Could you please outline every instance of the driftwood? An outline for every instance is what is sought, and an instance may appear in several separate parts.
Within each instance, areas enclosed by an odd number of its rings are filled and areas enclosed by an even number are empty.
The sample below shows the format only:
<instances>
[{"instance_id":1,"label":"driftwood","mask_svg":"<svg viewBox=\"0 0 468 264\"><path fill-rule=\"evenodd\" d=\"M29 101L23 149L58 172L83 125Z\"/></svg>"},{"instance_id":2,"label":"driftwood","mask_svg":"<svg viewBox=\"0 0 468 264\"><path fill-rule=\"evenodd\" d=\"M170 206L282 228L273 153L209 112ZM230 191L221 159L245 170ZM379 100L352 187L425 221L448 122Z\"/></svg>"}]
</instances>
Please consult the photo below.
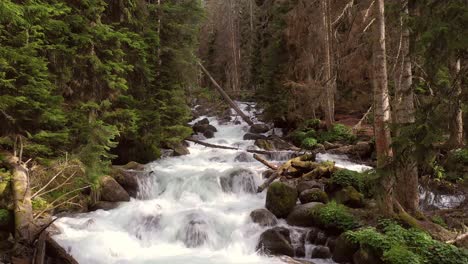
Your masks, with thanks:
<instances>
[{"instance_id":1,"label":"driftwood","mask_svg":"<svg viewBox=\"0 0 468 264\"><path fill-rule=\"evenodd\" d=\"M198 63L198 64L202 70L207 76L214 85L215 87L222 96L226 101L241 117L245 122L251 126L255 124L251 121L251 120L237 105L222 88L216 81L204 66L199 62Z\"/></svg>"},{"instance_id":2,"label":"driftwood","mask_svg":"<svg viewBox=\"0 0 468 264\"><path fill-rule=\"evenodd\" d=\"M256 154L253 155L253 156L256 160L260 162L269 168L273 170L277 170L278 168L277 166L270 163L260 156Z\"/></svg>"}]
</instances>

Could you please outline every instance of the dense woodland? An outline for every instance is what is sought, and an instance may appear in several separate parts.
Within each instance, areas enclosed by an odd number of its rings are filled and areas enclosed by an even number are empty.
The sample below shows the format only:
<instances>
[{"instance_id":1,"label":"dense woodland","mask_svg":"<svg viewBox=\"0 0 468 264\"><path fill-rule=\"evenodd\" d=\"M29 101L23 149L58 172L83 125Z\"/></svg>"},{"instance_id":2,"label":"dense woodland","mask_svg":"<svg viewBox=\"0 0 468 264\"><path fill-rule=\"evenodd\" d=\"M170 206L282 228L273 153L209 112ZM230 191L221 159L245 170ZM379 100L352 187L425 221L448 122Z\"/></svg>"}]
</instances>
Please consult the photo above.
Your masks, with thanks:
<instances>
[{"instance_id":1,"label":"dense woodland","mask_svg":"<svg viewBox=\"0 0 468 264\"><path fill-rule=\"evenodd\" d=\"M84 211L83 207L99 200L102 178L116 169L110 165L123 165L132 161L144 164L160 158L163 150L183 148L183 141L194 133L188 122L194 118L191 108L199 104L221 115L228 107L210 79L199 67L199 62L233 100L257 102L264 110L261 120L283 130L284 138L303 150L313 151L326 144L338 142L352 145L363 138L372 144L374 151L369 160L377 168L372 183L381 217L395 217L428 231L435 238L441 240L441 227L413 224L425 217L418 209L418 187L423 177L465 190L468 179L467 116L468 106L468 2L464 0L443 1L427 0L155 0L0 0L0 227L2 240L14 233L14 240L32 242L31 222L59 211ZM468 253L442 246L445 260L436 263L459 263ZM408 258L409 250L387 253L386 263L410 263L395 261L403 255ZM465 211L459 233L466 233L467 219ZM15 219L15 229L2 222ZM366 240L365 234L355 233L357 239ZM32 254L23 247L19 255Z\"/></svg>"}]
</instances>

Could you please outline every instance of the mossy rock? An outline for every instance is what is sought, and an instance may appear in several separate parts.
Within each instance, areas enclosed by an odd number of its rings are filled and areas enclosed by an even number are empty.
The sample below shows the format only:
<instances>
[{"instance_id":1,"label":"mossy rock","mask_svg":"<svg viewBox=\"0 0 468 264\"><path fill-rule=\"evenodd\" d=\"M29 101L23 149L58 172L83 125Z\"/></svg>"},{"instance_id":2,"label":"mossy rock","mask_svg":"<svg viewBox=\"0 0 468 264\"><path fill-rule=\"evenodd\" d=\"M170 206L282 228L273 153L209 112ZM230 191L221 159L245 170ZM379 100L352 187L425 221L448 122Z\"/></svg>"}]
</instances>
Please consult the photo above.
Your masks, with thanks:
<instances>
[{"instance_id":1,"label":"mossy rock","mask_svg":"<svg viewBox=\"0 0 468 264\"><path fill-rule=\"evenodd\" d=\"M315 169L310 172L303 175L303 180L311 180L321 178L328 178L336 171L335 164L334 162L327 161L325 162L321 162Z\"/></svg>"},{"instance_id":2,"label":"mossy rock","mask_svg":"<svg viewBox=\"0 0 468 264\"><path fill-rule=\"evenodd\" d=\"M139 171L144 170L144 165L141 164L137 162L133 161L132 161L128 163L127 164L122 166L123 169L128 170L137 170Z\"/></svg>"},{"instance_id":3,"label":"mossy rock","mask_svg":"<svg viewBox=\"0 0 468 264\"><path fill-rule=\"evenodd\" d=\"M270 211L276 216L280 218L284 218L288 216L288 215L293 209L295 207L298 196L297 189L287 184L280 182L273 182L268 189L266 199L266 208Z\"/></svg>"},{"instance_id":4,"label":"mossy rock","mask_svg":"<svg viewBox=\"0 0 468 264\"><path fill-rule=\"evenodd\" d=\"M314 188L312 189L306 190L300 193L299 198L302 204L304 204L312 202L316 202L327 203L328 201L328 196L326 192L318 188Z\"/></svg>"},{"instance_id":5,"label":"mossy rock","mask_svg":"<svg viewBox=\"0 0 468 264\"><path fill-rule=\"evenodd\" d=\"M335 200L324 205L317 206L313 208L310 212L313 216L314 220L317 224L317 225L325 230L330 234L339 234L345 231L354 229L359 226L358 220L352 215L344 205L336 203Z\"/></svg>"},{"instance_id":6,"label":"mossy rock","mask_svg":"<svg viewBox=\"0 0 468 264\"><path fill-rule=\"evenodd\" d=\"M338 191L334 196L335 200L339 203L343 204L352 208L360 208L364 207L364 196L353 187L352 186L348 186Z\"/></svg>"},{"instance_id":7,"label":"mossy rock","mask_svg":"<svg viewBox=\"0 0 468 264\"><path fill-rule=\"evenodd\" d=\"M258 139L255 141L255 145L262 149L269 151L273 151L275 149L271 141L270 141L266 139Z\"/></svg>"}]
</instances>

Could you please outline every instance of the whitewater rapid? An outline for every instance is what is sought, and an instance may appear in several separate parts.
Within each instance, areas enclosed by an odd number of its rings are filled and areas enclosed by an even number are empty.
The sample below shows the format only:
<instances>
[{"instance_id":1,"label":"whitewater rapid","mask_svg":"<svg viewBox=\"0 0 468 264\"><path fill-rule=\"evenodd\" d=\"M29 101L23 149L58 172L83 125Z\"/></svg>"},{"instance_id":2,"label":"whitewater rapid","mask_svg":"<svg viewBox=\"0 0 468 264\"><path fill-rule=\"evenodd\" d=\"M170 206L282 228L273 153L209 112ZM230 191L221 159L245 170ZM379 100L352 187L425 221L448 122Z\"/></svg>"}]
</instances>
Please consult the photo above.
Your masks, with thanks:
<instances>
[{"instance_id":1,"label":"whitewater rapid","mask_svg":"<svg viewBox=\"0 0 468 264\"><path fill-rule=\"evenodd\" d=\"M167 157L145 166L149 176L141 180L139 198L122 204L118 208L108 211L99 210L95 212L60 218L55 224L61 232L53 238L82 264L136 263L167 264L202 264L283 263L277 258L271 258L257 254L256 247L261 233L267 229L252 222L248 214L255 209L264 208L265 202L265 192L260 194L255 193L256 187L263 182L261 175L266 167L252 159L252 154L243 154L248 158L240 161L238 157L243 151L207 148L190 142L190 155L179 157ZM236 147L242 149L255 148L254 141L242 140L249 127L241 120L220 124L215 117L208 117L210 123L218 129L214 138L203 140L209 143ZM255 110L247 104L240 104L241 108L252 116ZM334 263L326 260L316 263ZM332 158L321 155L321 159ZM286 225L285 221L280 221L280 225ZM284 160L289 157L278 157ZM342 157L331 157L340 160Z\"/></svg>"}]
</instances>

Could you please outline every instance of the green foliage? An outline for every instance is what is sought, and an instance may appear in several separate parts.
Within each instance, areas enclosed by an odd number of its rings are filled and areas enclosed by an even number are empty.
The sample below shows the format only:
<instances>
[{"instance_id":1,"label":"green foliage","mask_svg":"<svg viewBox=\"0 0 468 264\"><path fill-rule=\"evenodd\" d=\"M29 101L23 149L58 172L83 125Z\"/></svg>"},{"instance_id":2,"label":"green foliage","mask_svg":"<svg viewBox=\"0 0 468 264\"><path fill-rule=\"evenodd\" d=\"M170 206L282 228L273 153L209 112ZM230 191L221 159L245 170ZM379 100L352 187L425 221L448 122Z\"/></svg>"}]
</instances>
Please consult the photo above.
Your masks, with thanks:
<instances>
[{"instance_id":1,"label":"green foliage","mask_svg":"<svg viewBox=\"0 0 468 264\"><path fill-rule=\"evenodd\" d=\"M463 148L461 149L455 150L453 156L455 160L455 161L468 166L468 148Z\"/></svg>"},{"instance_id":2,"label":"green foliage","mask_svg":"<svg viewBox=\"0 0 468 264\"><path fill-rule=\"evenodd\" d=\"M38 197L32 200L32 208L35 210L42 210L46 209L48 205L47 201L40 197Z\"/></svg>"},{"instance_id":3,"label":"green foliage","mask_svg":"<svg viewBox=\"0 0 468 264\"><path fill-rule=\"evenodd\" d=\"M10 212L6 209L0 209L0 223L6 223L10 221L10 216L11 218Z\"/></svg>"},{"instance_id":4,"label":"green foliage","mask_svg":"<svg viewBox=\"0 0 468 264\"><path fill-rule=\"evenodd\" d=\"M303 122L300 128L300 129L305 130L318 130L321 122L319 119L308 119Z\"/></svg>"},{"instance_id":5,"label":"green foliage","mask_svg":"<svg viewBox=\"0 0 468 264\"><path fill-rule=\"evenodd\" d=\"M358 227L359 225L354 216L349 213L346 207L333 201L332 202L322 205L314 207L311 212L318 223L320 225L325 228L330 229L337 229L338 231L342 231L351 230Z\"/></svg>"},{"instance_id":6,"label":"green foliage","mask_svg":"<svg viewBox=\"0 0 468 264\"><path fill-rule=\"evenodd\" d=\"M373 194L375 182L378 178L375 171L358 172L345 169L340 169L334 173L331 177L331 183L336 184L342 187L352 186L353 187L360 192L364 194L368 197L371 197Z\"/></svg>"},{"instance_id":7,"label":"green foliage","mask_svg":"<svg viewBox=\"0 0 468 264\"><path fill-rule=\"evenodd\" d=\"M382 221L379 226L380 231L373 227L366 228L355 231L348 231L346 234L351 241L358 243L363 247L371 250L379 255L386 263L393 264L408 263L447 264L451 263L455 264L468 262L468 251L460 249L452 245L440 242L431 238L427 233L416 229L406 229L391 221Z\"/></svg>"},{"instance_id":8,"label":"green foliage","mask_svg":"<svg viewBox=\"0 0 468 264\"><path fill-rule=\"evenodd\" d=\"M336 142L336 141L352 143L356 140L356 137L352 132L350 128L344 125L340 124L335 124L331 130L330 131L326 131L319 134L318 139L319 142Z\"/></svg>"},{"instance_id":9,"label":"green foliage","mask_svg":"<svg viewBox=\"0 0 468 264\"><path fill-rule=\"evenodd\" d=\"M302 141L301 146L303 148L311 150L318 144L317 140L314 138L309 137L307 138L306 138Z\"/></svg>"},{"instance_id":10,"label":"green foliage","mask_svg":"<svg viewBox=\"0 0 468 264\"><path fill-rule=\"evenodd\" d=\"M431 218L432 222L436 223L437 224L446 228L448 228L448 227L444 220L441 216L436 215Z\"/></svg>"}]
</instances>

